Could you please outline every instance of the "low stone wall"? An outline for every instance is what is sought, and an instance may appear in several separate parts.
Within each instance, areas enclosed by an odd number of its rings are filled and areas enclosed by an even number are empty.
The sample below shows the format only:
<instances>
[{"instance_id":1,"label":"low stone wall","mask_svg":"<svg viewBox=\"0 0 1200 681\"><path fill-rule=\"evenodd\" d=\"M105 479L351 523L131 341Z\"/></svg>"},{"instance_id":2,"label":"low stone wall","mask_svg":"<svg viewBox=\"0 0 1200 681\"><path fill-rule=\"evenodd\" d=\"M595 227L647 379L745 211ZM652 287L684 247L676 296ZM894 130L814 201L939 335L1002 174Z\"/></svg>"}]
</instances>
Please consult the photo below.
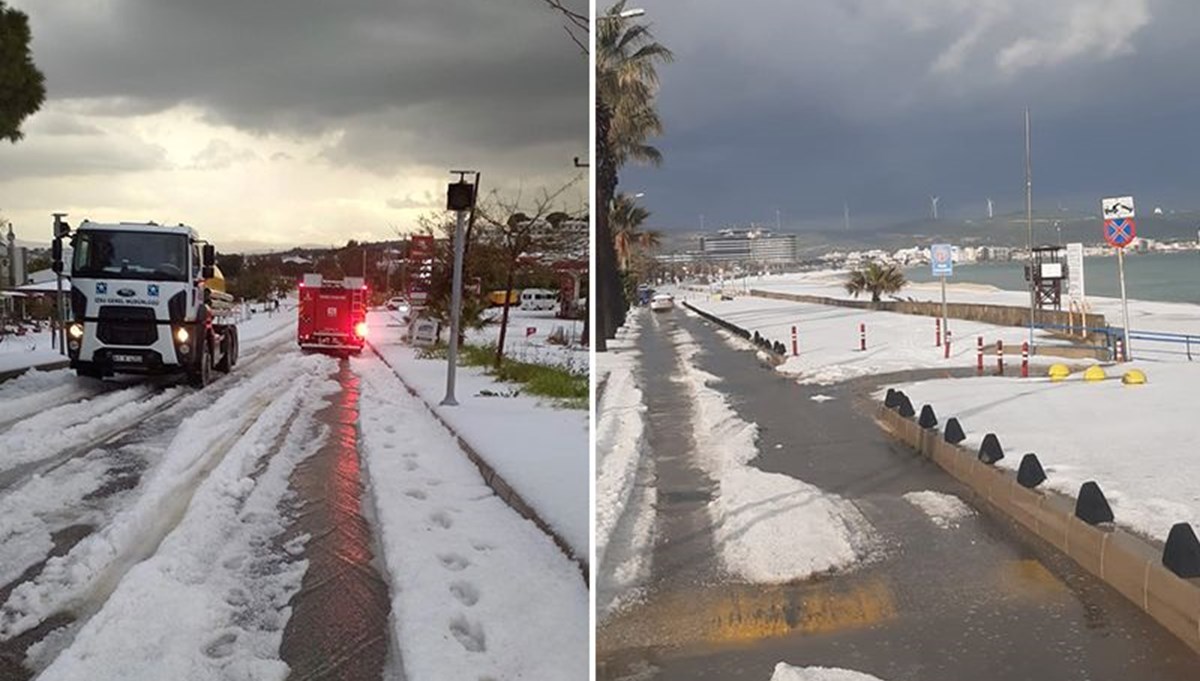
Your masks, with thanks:
<instances>
[{"instance_id":1,"label":"low stone wall","mask_svg":"<svg viewBox=\"0 0 1200 681\"><path fill-rule=\"evenodd\" d=\"M887 301L875 302L752 289L750 295L765 298L877 311L884 311L923 316L941 317L941 302L927 301ZM967 303L947 303L947 317L957 319L998 325L1023 327L1028 325L1029 313L1028 308L998 305ZM1070 323L1079 324L1079 314L1072 319L1066 311L1043 310L1037 313L1038 323L1066 326ZM1108 326L1104 316L1099 314L1086 314L1084 325L1088 328L1103 328Z\"/></svg>"},{"instance_id":2,"label":"low stone wall","mask_svg":"<svg viewBox=\"0 0 1200 681\"><path fill-rule=\"evenodd\" d=\"M1031 489L1019 484L1014 473L980 461L976 452L947 442L937 428L922 428L915 420L903 416L895 410L880 406L876 420L894 437L924 454L987 501L991 507L1013 519L1073 559L1081 566L1110 585L1200 654L1200 578L1183 579L1163 565L1163 549L1141 537L1109 524L1091 525L1075 516L1075 501L1060 494Z\"/></svg>"}]
</instances>

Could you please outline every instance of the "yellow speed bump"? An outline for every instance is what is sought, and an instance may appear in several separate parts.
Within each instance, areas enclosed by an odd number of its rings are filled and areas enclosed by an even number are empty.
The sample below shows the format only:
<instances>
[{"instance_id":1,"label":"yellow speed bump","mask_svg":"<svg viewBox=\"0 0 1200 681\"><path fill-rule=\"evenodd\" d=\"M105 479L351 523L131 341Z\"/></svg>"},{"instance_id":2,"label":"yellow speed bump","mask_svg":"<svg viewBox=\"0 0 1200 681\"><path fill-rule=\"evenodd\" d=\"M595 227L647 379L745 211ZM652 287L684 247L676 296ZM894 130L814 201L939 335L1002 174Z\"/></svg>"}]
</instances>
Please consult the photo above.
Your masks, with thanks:
<instances>
[{"instance_id":1,"label":"yellow speed bump","mask_svg":"<svg viewBox=\"0 0 1200 681\"><path fill-rule=\"evenodd\" d=\"M1086 370L1083 377L1085 381L1090 382L1102 381L1106 378L1106 374L1103 368L1098 365L1093 365Z\"/></svg>"},{"instance_id":2,"label":"yellow speed bump","mask_svg":"<svg viewBox=\"0 0 1200 681\"><path fill-rule=\"evenodd\" d=\"M1133 369L1125 372L1122 377L1122 383L1126 385L1142 385L1146 383L1147 379L1145 375L1141 370Z\"/></svg>"},{"instance_id":3,"label":"yellow speed bump","mask_svg":"<svg viewBox=\"0 0 1200 681\"><path fill-rule=\"evenodd\" d=\"M1057 363L1051 366L1048 371L1048 375L1051 381L1057 382L1065 380L1070 374L1070 369L1065 364Z\"/></svg>"}]
</instances>

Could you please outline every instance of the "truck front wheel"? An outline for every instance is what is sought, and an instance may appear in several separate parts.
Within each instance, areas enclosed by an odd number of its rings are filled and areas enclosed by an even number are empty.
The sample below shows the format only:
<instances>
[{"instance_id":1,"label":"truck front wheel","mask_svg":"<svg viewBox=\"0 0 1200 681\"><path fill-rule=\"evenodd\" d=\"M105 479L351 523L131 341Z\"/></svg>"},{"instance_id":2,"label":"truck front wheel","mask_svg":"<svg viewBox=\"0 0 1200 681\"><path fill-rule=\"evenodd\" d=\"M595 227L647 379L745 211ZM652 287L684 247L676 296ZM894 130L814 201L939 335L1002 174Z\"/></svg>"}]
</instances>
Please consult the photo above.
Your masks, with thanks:
<instances>
[{"instance_id":1,"label":"truck front wheel","mask_svg":"<svg viewBox=\"0 0 1200 681\"><path fill-rule=\"evenodd\" d=\"M202 388L206 386L211 382L212 357L209 340L201 341L198 353L198 365L189 371L189 381L193 387Z\"/></svg>"}]
</instances>

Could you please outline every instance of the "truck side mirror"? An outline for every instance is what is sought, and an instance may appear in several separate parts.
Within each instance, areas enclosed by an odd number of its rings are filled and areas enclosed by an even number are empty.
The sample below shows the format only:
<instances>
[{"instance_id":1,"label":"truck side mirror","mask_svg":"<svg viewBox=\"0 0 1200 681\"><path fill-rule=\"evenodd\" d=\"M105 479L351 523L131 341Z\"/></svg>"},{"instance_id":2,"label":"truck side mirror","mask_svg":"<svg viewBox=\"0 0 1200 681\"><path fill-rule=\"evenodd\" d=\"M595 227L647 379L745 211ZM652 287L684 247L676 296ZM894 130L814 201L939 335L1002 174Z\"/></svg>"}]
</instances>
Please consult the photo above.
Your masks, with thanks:
<instances>
[{"instance_id":1,"label":"truck side mirror","mask_svg":"<svg viewBox=\"0 0 1200 681\"><path fill-rule=\"evenodd\" d=\"M202 277L206 279L210 279L214 277L215 273L214 269L216 260L215 253L215 247L211 244L204 244L202 247Z\"/></svg>"},{"instance_id":2,"label":"truck side mirror","mask_svg":"<svg viewBox=\"0 0 1200 681\"><path fill-rule=\"evenodd\" d=\"M57 274L61 274L63 270L63 264L62 260L63 254L63 245L62 247L61 237L56 237L52 243L52 270Z\"/></svg>"}]
</instances>

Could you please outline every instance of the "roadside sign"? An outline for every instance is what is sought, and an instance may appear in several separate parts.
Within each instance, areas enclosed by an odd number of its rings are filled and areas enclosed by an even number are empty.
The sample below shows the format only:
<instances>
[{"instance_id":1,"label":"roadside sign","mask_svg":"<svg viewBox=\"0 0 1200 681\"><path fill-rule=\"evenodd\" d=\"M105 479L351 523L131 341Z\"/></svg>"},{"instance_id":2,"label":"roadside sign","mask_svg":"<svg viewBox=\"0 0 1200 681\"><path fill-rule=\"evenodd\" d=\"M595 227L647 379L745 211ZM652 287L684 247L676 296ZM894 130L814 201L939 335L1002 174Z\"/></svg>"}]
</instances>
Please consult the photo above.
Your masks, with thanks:
<instances>
[{"instance_id":1,"label":"roadside sign","mask_svg":"<svg viewBox=\"0 0 1200 681\"><path fill-rule=\"evenodd\" d=\"M933 276L952 276L953 272L953 250L951 244L935 244L931 246L931 263Z\"/></svg>"},{"instance_id":2,"label":"roadside sign","mask_svg":"<svg viewBox=\"0 0 1200 681\"><path fill-rule=\"evenodd\" d=\"M1136 236L1136 224L1134 218L1121 218L1117 219L1105 220L1104 227L1104 239L1111 245L1116 248L1123 248L1129 245L1133 241Z\"/></svg>"},{"instance_id":3,"label":"roadside sign","mask_svg":"<svg viewBox=\"0 0 1200 681\"><path fill-rule=\"evenodd\" d=\"M1081 306L1085 299L1083 243L1067 243L1066 254L1068 274L1068 299Z\"/></svg>"},{"instance_id":4,"label":"roadside sign","mask_svg":"<svg viewBox=\"0 0 1200 681\"><path fill-rule=\"evenodd\" d=\"M1132 196L1102 198L1102 217L1105 221L1119 219L1131 219L1135 217L1134 201Z\"/></svg>"}]
</instances>

